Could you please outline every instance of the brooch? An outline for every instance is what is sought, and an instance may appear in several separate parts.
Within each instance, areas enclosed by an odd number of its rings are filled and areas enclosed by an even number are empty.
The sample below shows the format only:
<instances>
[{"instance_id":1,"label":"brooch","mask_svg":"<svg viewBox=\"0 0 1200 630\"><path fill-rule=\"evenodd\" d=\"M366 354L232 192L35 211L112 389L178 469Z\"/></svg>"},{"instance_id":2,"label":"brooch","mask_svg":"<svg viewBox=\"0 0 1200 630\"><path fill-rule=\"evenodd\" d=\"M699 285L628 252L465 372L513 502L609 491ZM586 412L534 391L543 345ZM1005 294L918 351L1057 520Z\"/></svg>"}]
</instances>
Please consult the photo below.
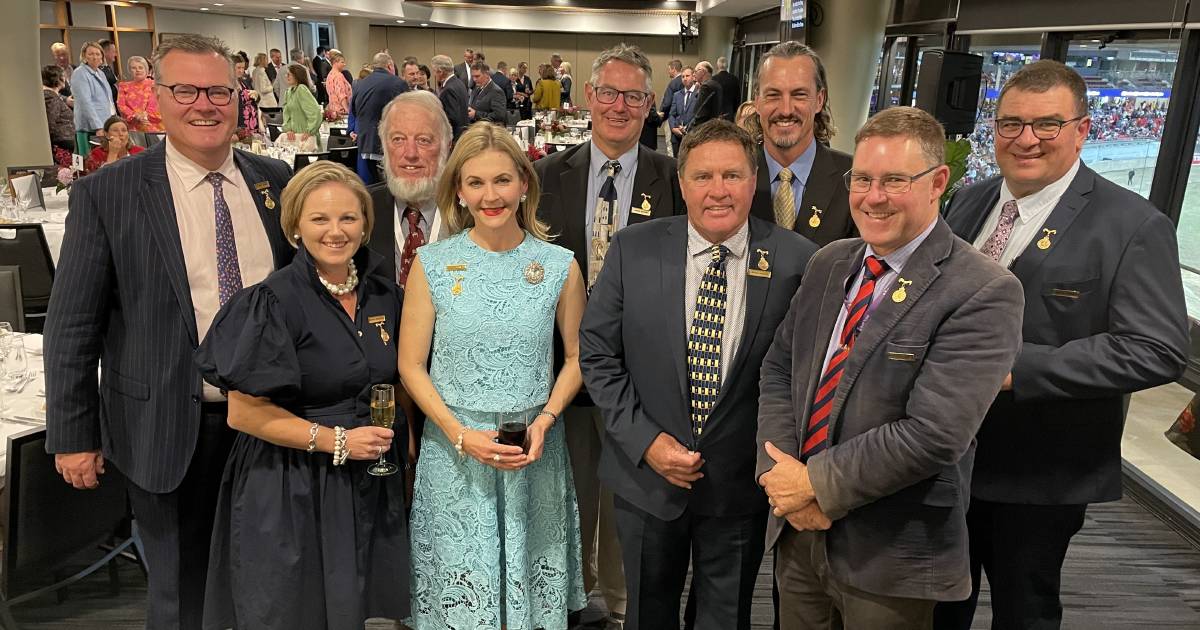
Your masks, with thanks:
<instances>
[{"instance_id":1,"label":"brooch","mask_svg":"<svg viewBox=\"0 0 1200 630\"><path fill-rule=\"evenodd\" d=\"M526 267L523 272L525 280L532 285L540 284L544 278L544 268L538 261L531 261Z\"/></svg>"}]
</instances>

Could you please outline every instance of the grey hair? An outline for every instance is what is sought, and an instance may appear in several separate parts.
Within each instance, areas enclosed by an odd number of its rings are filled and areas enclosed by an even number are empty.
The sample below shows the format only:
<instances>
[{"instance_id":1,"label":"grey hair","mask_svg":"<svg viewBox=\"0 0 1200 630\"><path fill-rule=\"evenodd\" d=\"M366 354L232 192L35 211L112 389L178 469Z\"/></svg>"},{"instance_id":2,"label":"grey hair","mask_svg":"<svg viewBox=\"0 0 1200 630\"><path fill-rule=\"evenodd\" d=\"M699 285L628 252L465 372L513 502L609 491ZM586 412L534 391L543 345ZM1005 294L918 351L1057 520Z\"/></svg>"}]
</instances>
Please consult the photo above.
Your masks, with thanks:
<instances>
[{"instance_id":1,"label":"grey hair","mask_svg":"<svg viewBox=\"0 0 1200 630\"><path fill-rule=\"evenodd\" d=\"M371 65L376 68L386 69L389 63L393 63L392 57L386 52L379 52L374 55Z\"/></svg>"},{"instance_id":2,"label":"grey hair","mask_svg":"<svg viewBox=\"0 0 1200 630\"><path fill-rule=\"evenodd\" d=\"M622 42L602 52L592 64L590 82L594 87L598 84L600 70L611 61L620 61L631 65L643 71L645 78L645 92L653 93L652 81L653 73L651 62L639 47Z\"/></svg>"},{"instance_id":3,"label":"grey hair","mask_svg":"<svg viewBox=\"0 0 1200 630\"><path fill-rule=\"evenodd\" d=\"M411 90L398 95L386 104L382 111L378 128L378 133L381 143L386 144L390 129L390 115L395 108L402 107L414 107L426 111L434 120L434 131L439 137L440 153L442 161L448 156L450 144L453 136L449 121L438 97L431 92L422 90ZM384 151L385 161L388 153Z\"/></svg>"},{"instance_id":4,"label":"grey hair","mask_svg":"<svg viewBox=\"0 0 1200 630\"><path fill-rule=\"evenodd\" d=\"M705 70L710 76L715 73L712 64L707 61L701 61L694 65L694 69L700 69Z\"/></svg>"},{"instance_id":5,"label":"grey hair","mask_svg":"<svg viewBox=\"0 0 1200 630\"><path fill-rule=\"evenodd\" d=\"M726 70L728 66L728 61L726 57L722 56L716 60L716 66L718 70Z\"/></svg>"},{"instance_id":6,"label":"grey hair","mask_svg":"<svg viewBox=\"0 0 1200 630\"><path fill-rule=\"evenodd\" d=\"M184 34L184 35L163 41L155 49L150 61L154 68L161 68L162 61L169 53L176 51L194 54L215 54L224 60L228 65L230 79L233 80L235 75L234 62L229 48L220 39L196 34Z\"/></svg>"},{"instance_id":7,"label":"grey hair","mask_svg":"<svg viewBox=\"0 0 1200 630\"><path fill-rule=\"evenodd\" d=\"M146 68L148 73L150 69L150 65L148 61L142 56L135 55L128 58L127 63L127 67L132 65L135 62L141 62Z\"/></svg>"},{"instance_id":8,"label":"grey hair","mask_svg":"<svg viewBox=\"0 0 1200 630\"><path fill-rule=\"evenodd\" d=\"M433 70L443 72L452 71L454 64L450 57L445 55L437 55L430 59L429 67Z\"/></svg>"},{"instance_id":9,"label":"grey hair","mask_svg":"<svg viewBox=\"0 0 1200 630\"><path fill-rule=\"evenodd\" d=\"M290 59L294 62L298 62L305 56L302 50L298 48L294 48L289 51L289 55Z\"/></svg>"},{"instance_id":10,"label":"grey hair","mask_svg":"<svg viewBox=\"0 0 1200 630\"><path fill-rule=\"evenodd\" d=\"M800 57L809 57L815 69L815 84L817 92L825 92L825 104L821 111L816 113L814 125L814 136L819 142L826 143L837 133L830 110L828 87L825 68L818 54L811 47L793 40L778 43L769 49L761 58L756 69L755 84L761 86L761 75L766 62L772 58L789 59Z\"/></svg>"}]
</instances>

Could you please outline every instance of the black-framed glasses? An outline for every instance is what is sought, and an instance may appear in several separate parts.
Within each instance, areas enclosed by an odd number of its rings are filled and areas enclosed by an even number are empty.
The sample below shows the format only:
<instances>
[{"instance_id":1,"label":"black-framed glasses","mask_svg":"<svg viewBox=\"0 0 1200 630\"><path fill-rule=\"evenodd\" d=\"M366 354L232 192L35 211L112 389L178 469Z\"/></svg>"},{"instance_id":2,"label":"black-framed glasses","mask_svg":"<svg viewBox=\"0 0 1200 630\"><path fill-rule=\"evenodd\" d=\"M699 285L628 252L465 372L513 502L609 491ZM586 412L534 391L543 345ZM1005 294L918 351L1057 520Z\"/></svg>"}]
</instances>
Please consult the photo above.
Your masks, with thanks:
<instances>
[{"instance_id":1,"label":"black-framed glasses","mask_svg":"<svg viewBox=\"0 0 1200 630\"><path fill-rule=\"evenodd\" d=\"M911 190L913 182L939 168L942 164L937 164L915 175L910 176L895 174L890 174L875 178L850 170L844 173L844 180L848 190L855 193L868 193L871 189L873 182L878 180L882 189L886 194L893 195L905 194Z\"/></svg>"},{"instance_id":2,"label":"black-framed glasses","mask_svg":"<svg viewBox=\"0 0 1200 630\"><path fill-rule=\"evenodd\" d=\"M637 90L627 90L623 91L608 87L599 86L594 89L594 94L597 101L603 104L611 104L615 102L619 96L623 97L625 103L628 107L635 108L641 107L646 104L649 98L649 94L645 92Z\"/></svg>"},{"instance_id":3,"label":"black-framed glasses","mask_svg":"<svg viewBox=\"0 0 1200 630\"><path fill-rule=\"evenodd\" d=\"M1035 137L1042 140L1053 140L1059 136L1063 127L1068 124L1082 120L1087 115L1083 115L1067 120L1061 120L1053 118L1043 118L1030 121L1025 121L1018 118L998 118L993 121L997 134L1004 138L1011 139L1019 138L1027 125L1031 128Z\"/></svg>"},{"instance_id":4,"label":"black-framed glasses","mask_svg":"<svg viewBox=\"0 0 1200 630\"><path fill-rule=\"evenodd\" d=\"M227 105L231 102L234 91L229 86L217 85L202 87L189 84L179 84L169 85L158 83L157 85L170 90L175 101L182 105L189 105L196 102L200 93L204 93L211 104L218 106Z\"/></svg>"}]
</instances>

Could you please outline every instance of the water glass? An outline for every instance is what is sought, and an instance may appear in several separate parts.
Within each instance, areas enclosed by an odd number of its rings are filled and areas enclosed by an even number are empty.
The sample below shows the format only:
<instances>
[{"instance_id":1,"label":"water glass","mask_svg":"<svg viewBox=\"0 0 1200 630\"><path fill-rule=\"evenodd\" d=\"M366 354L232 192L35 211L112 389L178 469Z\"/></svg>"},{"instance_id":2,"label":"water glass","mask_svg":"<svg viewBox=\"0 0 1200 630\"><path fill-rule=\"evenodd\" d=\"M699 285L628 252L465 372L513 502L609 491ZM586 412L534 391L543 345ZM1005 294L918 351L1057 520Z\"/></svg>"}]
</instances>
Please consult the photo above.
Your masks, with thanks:
<instances>
[{"instance_id":1,"label":"water glass","mask_svg":"<svg viewBox=\"0 0 1200 630\"><path fill-rule=\"evenodd\" d=\"M498 434L497 441L501 444L521 447L524 453L528 453L527 432L530 421L529 413L525 410L515 412L502 412L497 414L497 430Z\"/></svg>"},{"instance_id":2,"label":"water glass","mask_svg":"<svg viewBox=\"0 0 1200 630\"><path fill-rule=\"evenodd\" d=\"M28 363L24 347L20 340L14 340L9 346L3 360L4 366L4 378L5 388L9 391L16 391L23 386L25 380L28 375Z\"/></svg>"}]
</instances>

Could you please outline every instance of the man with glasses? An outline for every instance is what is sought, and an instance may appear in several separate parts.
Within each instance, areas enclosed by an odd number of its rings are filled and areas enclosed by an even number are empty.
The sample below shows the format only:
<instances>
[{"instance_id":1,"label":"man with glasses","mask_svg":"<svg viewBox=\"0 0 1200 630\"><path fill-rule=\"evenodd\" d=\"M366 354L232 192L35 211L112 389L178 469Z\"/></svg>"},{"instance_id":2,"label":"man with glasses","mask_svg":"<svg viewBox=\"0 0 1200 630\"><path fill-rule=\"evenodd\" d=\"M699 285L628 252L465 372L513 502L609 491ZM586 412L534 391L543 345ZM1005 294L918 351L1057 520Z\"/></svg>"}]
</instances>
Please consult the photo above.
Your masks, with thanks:
<instances>
[{"instance_id":1,"label":"man with glasses","mask_svg":"<svg viewBox=\"0 0 1200 630\"><path fill-rule=\"evenodd\" d=\"M1020 282L955 236L937 212L950 172L944 164L944 129L931 115L911 107L892 107L871 118L857 134L852 169L845 174L852 214L862 238L840 240L823 248L815 256L763 363L760 384L757 475L774 510L767 531L767 545L775 547L781 629L869 628L875 630L929 628L936 602L959 600L971 593L965 515L973 438L1019 347L1022 301Z\"/></svg>"},{"instance_id":2,"label":"man with glasses","mask_svg":"<svg viewBox=\"0 0 1200 630\"><path fill-rule=\"evenodd\" d=\"M636 46L620 44L601 53L593 63L590 79L585 86L585 97L592 116L592 139L534 162L542 187L539 214L561 245L573 251L591 289L600 273L612 235L624 226L684 212L674 159L638 143L644 121L654 103L651 62ZM625 612L625 586L613 522L611 494L601 491L596 475L604 419L583 390L565 411L567 440L580 510L585 586L589 591L598 582L614 619ZM556 341L556 362L561 361L561 348Z\"/></svg>"},{"instance_id":3,"label":"man with glasses","mask_svg":"<svg viewBox=\"0 0 1200 630\"><path fill-rule=\"evenodd\" d=\"M220 307L241 288L257 283L295 254L280 231L278 207L290 173L284 163L230 149L238 112L233 64L229 51L218 39L186 34L162 43L155 52L156 96L166 130L166 139L133 159L121 161L77 182L70 198L70 217L46 322L47 447L65 480L78 489L95 488L114 468L124 476L149 571L147 627L157 629L200 629L216 497L234 432L227 427L225 395L202 381L192 356Z\"/></svg>"},{"instance_id":4,"label":"man with glasses","mask_svg":"<svg viewBox=\"0 0 1200 630\"><path fill-rule=\"evenodd\" d=\"M1057 61L1044 60L1023 67L1010 77L1000 93L995 118L995 153L1000 175L958 192L947 209L947 220L957 234L970 241L986 256L1011 270L1025 288L1025 310L1021 352L979 431L968 519L974 587L968 601L939 607L937 628L970 629L983 568L990 584L993 628L1058 628L1061 622L1061 567L1071 539L1083 524L1087 503L1119 500L1122 492L1121 441L1128 394L1179 379L1188 354L1188 328L1174 229L1170 219L1141 197L1096 174L1079 160L1090 129L1085 83L1074 70Z\"/></svg>"}]
</instances>

